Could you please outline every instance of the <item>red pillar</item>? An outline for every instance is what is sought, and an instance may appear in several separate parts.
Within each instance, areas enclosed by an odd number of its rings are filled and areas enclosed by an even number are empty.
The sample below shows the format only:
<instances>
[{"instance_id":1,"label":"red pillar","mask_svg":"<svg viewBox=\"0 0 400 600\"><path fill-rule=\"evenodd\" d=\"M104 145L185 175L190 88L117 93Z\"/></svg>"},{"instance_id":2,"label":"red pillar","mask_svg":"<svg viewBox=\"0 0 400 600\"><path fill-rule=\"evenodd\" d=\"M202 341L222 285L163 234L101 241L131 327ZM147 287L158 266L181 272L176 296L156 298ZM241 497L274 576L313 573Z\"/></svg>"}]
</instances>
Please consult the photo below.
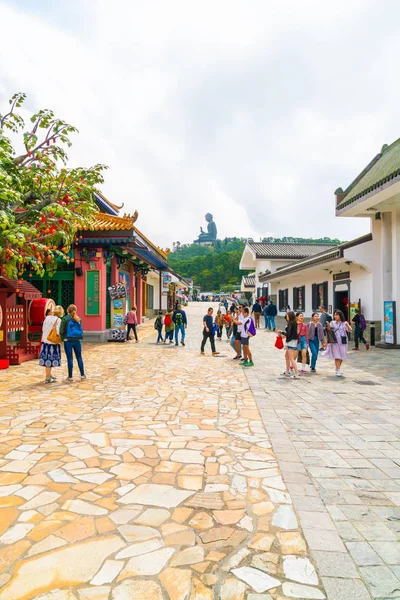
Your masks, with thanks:
<instances>
[{"instance_id":1,"label":"red pillar","mask_svg":"<svg viewBox=\"0 0 400 600\"><path fill-rule=\"evenodd\" d=\"M131 262L130 267L130 289L126 291L129 295L130 301L130 306L132 307L134 306L136 302L135 291L135 273L133 264Z\"/></svg>"},{"instance_id":2,"label":"red pillar","mask_svg":"<svg viewBox=\"0 0 400 600\"><path fill-rule=\"evenodd\" d=\"M118 268L117 261L115 256L113 256L111 260L111 283L112 285L118 283Z\"/></svg>"},{"instance_id":3,"label":"red pillar","mask_svg":"<svg viewBox=\"0 0 400 600\"><path fill-rule=\"evenodd\" d=\"M143 310L142 301L143 297L142 290L142 275L140 271L139 271L137 275L137 300L136 298L137 305L137 309L138 323L141 324L142 322Z\"/></svg>"}]
</instances>

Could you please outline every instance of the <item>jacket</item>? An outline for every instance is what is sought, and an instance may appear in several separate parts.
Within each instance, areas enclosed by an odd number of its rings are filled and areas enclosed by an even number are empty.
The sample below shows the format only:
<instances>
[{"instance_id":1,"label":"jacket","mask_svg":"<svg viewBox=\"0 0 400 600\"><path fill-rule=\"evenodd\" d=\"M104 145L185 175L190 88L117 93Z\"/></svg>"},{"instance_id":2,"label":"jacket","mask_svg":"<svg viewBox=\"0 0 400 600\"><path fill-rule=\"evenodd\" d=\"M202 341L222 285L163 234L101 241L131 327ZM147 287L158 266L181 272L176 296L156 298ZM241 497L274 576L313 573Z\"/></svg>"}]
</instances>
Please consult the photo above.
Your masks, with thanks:
<instances>
[{"instance_id":1,"label":"jacket","mask_svg":"<svg viewBox=\"0 0 400 600\"><path fill-rule=\"evenodd\" d=\"M277 309L276 305L272 304L268 304L265 308L265 315L268 316L276 316L277 314Z\"/></svg>"},{"instance_id":2,"label":"jacket","mask_svg":"<svg viewBox=\"0 0 400 600\"><path fill-rule=\"evenodd\" d=\"M317 330L318 340L321 342L325 341L324 340L324 328L321 323L317 323ZM314 339L315 335L315 325L312 321L307 324L308 330L308 335L309 339Z\"/></svg>"},{"instance_id":3,"label":"jacket","mask_svg":"<svg viewBox=\"0 0 400 600\"><path fill-rule=\"evenodd\" d=\"M252 307L252 313L260 313L262 312L261 305L257 302L255 302Z\"/></svg>"},{"instance_id":4,"label":"jacket","mask_svg":"<svg viewBox=\"0 0 400 600\"><path fill-rule=\"evenodd\" d=\"M297 330L297 323L289 323L286 328L285 330L286 334L286 339L287 343L293 340L297 341L298 337Z\"/></svg>"},{"instance_id":5,"label":"jacket","mask_svg":"<svg viewBox=\"0 0 400 600\"><path fill-rule=\"evenodd\" d=\"M298 324L298 339L303 336L306 337L306 341L308 345L309 339L309 334L307 325L304 323L300 323L302 324Z\"/></svg>"},{"instance_id":6,"label":"jacket","mask_svg":"<svg viewBox=\"0 0 400 600\"><path fill-rule=\"evenodd\" d=\"M126 316L127 320L127 324L132 324L136 325L138 324L138 320L137 315L134 311L130 310L129 310Z\"/></svg>"}]
</instances>

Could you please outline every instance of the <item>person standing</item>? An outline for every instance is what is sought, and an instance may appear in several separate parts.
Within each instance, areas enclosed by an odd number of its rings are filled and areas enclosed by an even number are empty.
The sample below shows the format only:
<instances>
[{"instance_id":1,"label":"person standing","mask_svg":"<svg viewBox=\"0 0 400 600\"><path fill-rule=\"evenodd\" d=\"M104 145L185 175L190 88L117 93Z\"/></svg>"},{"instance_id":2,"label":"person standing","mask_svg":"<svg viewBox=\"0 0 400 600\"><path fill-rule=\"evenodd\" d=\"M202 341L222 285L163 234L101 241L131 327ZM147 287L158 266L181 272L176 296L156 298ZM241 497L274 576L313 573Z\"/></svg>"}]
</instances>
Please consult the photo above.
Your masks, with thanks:
<instances>
[{"instance_id":1,"label":"person standing","mask_svg":"<svg viewBox=\"0 0 400 600\"><path fill-rule=\"evenodd\" d=\"M260 302L257 299L252 306L251 314L254 314L255 325L256 329L260 327L260 319L261 313L262 311Z\"/></svg>"},{"instance_id":2,"label":"person standing","mask_svg":"<svg viewBox=\"0 0 400 600\"><path fill-rule=\"evenodd\" d=\"M340 310L335 310L332 323L327 322L327 342L328 340L327 348L323 354L323 358L334 359L336 371L336 376L340 377L344 375L341 370L342 363L347 359L348 341L348 332L352 331L351 327L345 319L343 312Z\"/></svg>"},{"instance_id":3,"label":"person standing","mask_svg":"<svg viewBox=\"0 0 400 600\"><path fill-rule=\"evenodd\" d=\"M269 304L265 307L266 323L266 327L269 331L273 330L274 332L276 328L275 323L275 318L277 314L277 308L275 304L274 305L273 300L269 300Z\"/></svg>"},{"instance_id":4,"label":"person standing","mask_svg":"<svg viewBox=\"0 0 400 600\"><path fill-rule=\"evenodd\" d=\"M203 339L201 345L201 355L204 355L206 353L204 351L207 340L209 339L211 345L212 355L217 355L220 353L216 351L215 344L215 338L213 328L213 308L210 307L207 312L207 313L203 318Z\"/></svg>"},{"instance_id":5,"label":"person standing","mask_svg":"<svg viewBox=\"0 0 400 600\"><path fill-rule=\"evenodd\" d=\"M308 335L308 328L304 321L304 314L301 312L297 312L296 314L298 329L298 340L297 351L301 353L301 360L302 364L301 373L304 374L306 373L307 350L309 342Z\"/></svg>"},{"instance_id":6,"label":"person standing","mask_svg":"<svg viewBox=\"0 0 400 600\"><path fill-rule=\"evenodd\" d=\"M185 311L182 308L181 304L178 304L176 310L174 311L172 319L175 327L175 346L179 346L179 333L181 333L181 345L185 347L185 337L186 333L185 332L187 325L187 319Z\"/></svg>"},{"instance_id":7,"label":"person standing","mask_svg":"<svg viewBox=\"0 0 400 600\"><path fill-rule=\"evenodd\" d=\"M67 307L67 315L63 317L60 328L60 336L64 344L64 348L67 359L68 369L68 375L67 382L73 382L73 353L74 353L77 361L81 377L81 380L85 380L86 378L82 356L82 350L81 341L83 337L83 333L81 321L77 314L77 307L72 304Z\"/></svg>"},{"instance_id":8,"label":"person standing","mask_svg":"<svg viewBox=\"0 0 400 600\"><path fill-rule=\"evenodd\" d=\"M359 309L355 309L355 314L352 320L355 326L354 337L355 347L351 350L358 351L359 349L359 341L363 342L368 351L371 345L365 340L364 336L364 332L367 326L366 321L364 316Z\"/></svg>"},{"instance_id":9,"label":"person standing","mask_svg":"<svg viewBox=\"0 0 400 600\"><path fill-rule=\"evenodd\" d=\"M61 318L64 314L64 309L60 306L56 306L53 310L49 308L46 312L46 316L42 328L42 336L39 360L39 365L45 367L45 382L47 385L56 381L56 377L52 376L52 368L61 366L61 357L60 334Z\"/></svg>"},{"instance_id":10,"label":"person standing","mask_svg":"<svg viewBox=\"0 0 400 600\"><path fill-rule=\"evenodd\" d=\"M319 309L320 313L319 317L319 321L325 332L326 330L326 324L332 321L332 319L328 313L327 313L324 305L320 305Z\"/></svg>"},{"instance_id":11,"label":"person standing","mask_svg":"<svg viewBox=\"0 0 400 600\"><path fill-rule=\"evenodd\" d=\"M308 329L308 333L309 345L311 352L311 372L316 372L316 363L318 358L320 346L324 346L324 329L322 325L319 321L319 315L316 311L312 315L312 319L307 325Z\"/></svg>"},{"instance_id":12,"label":"person standing","mask_svg":"<svg viewBox=\"0 0 400 600\"><path fill-rule=\"evenodd\" d=\"M286 314L287 325L284 332L279 330L278 329L278 334L286 338L285 351L286 370L284 371L283 375L289 377L291 376L290 370L293 369L293 378L298 379L299 375L297 365L297 354L298 334L298 330L296 314L292 311L291 311Z\"/></svg>"},{"instance_id":13,"label":"person standing","mask_svg":"<svg viewBox=\"0 0 400 600\"><path fill-rule=\"evenodd\" d=\"M136 306L133 306L128 312L126 316L127 329L126 338L126 342L130 342L130 332L132 329L135 339L136 343L138 343L137 329L138 321L136 310Z\"/></svg>"},{"instance_id":14,"label":"person standing","mask_svg":"<svg viewBox=\"0 0 400 600\"><path fill-rule=\"evenodd\" d=\"M226 314L223 317L224 324L226 332L227 338L229 341L231 328L232 320L232 314L230 310L228 310Z\"/></svg>"},{"instance_id":15,"label":"person standing","mask_svg":"<svg viewBox=\"0 0 400 600\"><path fill-rule=\"evenodd\" d=\"M154 327L157 331L158 332L157 343L164 342L164 340L162 336L163 320L162 311L159 311L157 318L155 320Z\"/></svg>"},{"instance_id":16,"label":"person standing","mask_svg":"<svg viewBox=\"0 0 400 600\"><path fill-rule=\"evenodd\" d=\"M253 361L249 343L250 339L250 334L249 330L251 321L251 318L249 314L249 308L244 306L243 313L243 319L242 323L237 327L241 335L241 342L243 350L243 359L240 364L245 367L250 367L255 365Z\"/></svg>"},{"instance_id":17,"label":"person standing","mask_svg":"<svg viewBox=\"0 0 400 600\"><path fill-rule=\"evenodd\" d=\"M175 327L174 323L172 319L173 315L173 311L172 310L168 310L166 314L164 319L165 333L165 338L164 343L166 343L168 339L169 340L169 344L173 344L173 336Z\"/></svg>"},{"instance_id":18,"label":"person standing","mask_svg":"<svg viewBox=\"0 0 400 600\"><path fill-rule=\"evenodd\" d=\"M216 324L218 328L217 333L217 338L220 342L222 338L222 337L224 322L224 318L222 314L221 310L218 310L215 319L215 324Z\"/></svg>"},{"instance_id":19,"label":"person standing","mask_svg":"<svg viewBox=\"0 0 400 600\"><path fill-rule=\"evenodd\" d=\"M242 345L241 338L242 340L241 332L239 328L242 323L244 319L243 310L243 306L239 305L237 309L236 314L232 316L232 323L237 327L233 327L234 337L235 335L234 344L236 352L236 357L235 355L234 360L242 360Z\"/></svg>"}]
</instances>

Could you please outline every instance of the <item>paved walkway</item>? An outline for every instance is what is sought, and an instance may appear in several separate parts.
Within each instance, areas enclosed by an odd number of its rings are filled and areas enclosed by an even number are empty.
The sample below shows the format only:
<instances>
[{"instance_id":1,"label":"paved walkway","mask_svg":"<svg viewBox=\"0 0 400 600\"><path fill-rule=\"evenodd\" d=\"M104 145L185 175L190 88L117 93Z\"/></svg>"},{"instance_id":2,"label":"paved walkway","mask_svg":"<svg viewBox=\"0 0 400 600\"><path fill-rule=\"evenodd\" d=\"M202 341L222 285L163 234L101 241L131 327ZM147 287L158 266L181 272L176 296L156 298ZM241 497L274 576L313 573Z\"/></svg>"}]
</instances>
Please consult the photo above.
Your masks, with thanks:
<instances>
[{"instance_id":1,"label":"paved walkway","mask_svg":"<svg viewBox=\"0 0 400 600\"><path fill-rule=\"evenodd\" d=\"M284 600L290 598L348 600L371 598L400 598L399 537L400 468L396 463L400 440L396 434L400 417L395 401L398 396L395 383L346 365L346 378L338 381L330 376L331 366L327 364L318 375L295 382L281 378L283 354L273 348L274 336L261 330L254 341L256 368L244 370L234 362L227 342L219 342L221 357L199 356L201 320L205 305L191 305L187 347L157 346L151 323L141 328L142 343L93 345L84 348L88 380L71 384L59 382L50 387L41 383L42 371L34 362L0 372L0 600ZM375 386L359 385L357 379L374 381Z\"/></svg>"}]
</instances>

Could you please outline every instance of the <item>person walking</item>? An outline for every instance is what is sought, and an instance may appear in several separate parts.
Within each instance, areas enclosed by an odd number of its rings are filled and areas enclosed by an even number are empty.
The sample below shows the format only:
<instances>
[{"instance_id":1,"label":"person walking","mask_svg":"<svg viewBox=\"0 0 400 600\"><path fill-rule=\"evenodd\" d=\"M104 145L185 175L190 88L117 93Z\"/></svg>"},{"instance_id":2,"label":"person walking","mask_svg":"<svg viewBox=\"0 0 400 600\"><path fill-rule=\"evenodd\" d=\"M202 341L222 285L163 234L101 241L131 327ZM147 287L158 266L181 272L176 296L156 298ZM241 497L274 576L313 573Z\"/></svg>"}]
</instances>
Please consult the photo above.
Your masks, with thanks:
<instances>
[{"instance_id":1,"label":"person walking","mask_svg":"<svg viewBox=\"0 0 400 600\"><path fill-rule=\"evenodd\" d=\"M284 331L278 330L278 334L286 338L285 351L285 355L286 369L283 373L284 376L289 377L292 375L295 379L299 378L297 363L298 328L296 315L292 310L286 314L287 325ZM293 374L290 373L292 369Z\"/></svg>"},{"instance_id":2,"label":"person walking","mask_svg":"<svg viewBox=\"0 0 400 600\"><path fill-rule=\"evenodd\" d=\"M187 319L185 311L182 308L181 304L178 304L176 309L173 314L172 318L175 328L175 346L179 346L179 333L181 333L181 345L185 347L185 332L187 325Z\"/></svg>"},{"instance_id":3,"label":"person walking","mask_svg":"<svg viewBox=\"0 0 400 600\"><path fill-rule=\"evenodd\" d=\"M266 324L266 328L270 331L275 331L276 328L275 323L275 318L277 315L277 308L276 306L273 302L273 300L269 300L269 301L265 308Z\"/></svg>"},{"instance_id":4,"label":"person walking","mask_svg":"<svg viewBox=\"0 0 400 600\"><path fill-rule=\"evenodd\" d=\"M249 329L250 329L251 319L248 307L243 307L243 319L242 324L238 326L238 330L241 335L241 341L243 352L243 360L241 360L240 364L245 367L249 367L254 366L252 355L249 344L251 335Z\"/></svg>"},{"instance_id":5,"label":"person walking","mask_svg":"<svg viewBox=\"0 0 400 600\"><path fill-rule=\"evenodd\" d=\"M311 352L311 372L316 372L316 364L319 354L320 346L325 346L324 329L322 325L319 321L319 313L315 311L312 315L312 319L307 325L308 329L308 333L309 345Z\"/></svg>"},{"instance_id":6,"label":"person walking","mask_svg":"<svg viewBox=\"0 0 400 600\"><path fill-rule=\"evenodd\" d=\"M222 338L223 329L224 325L224 318L222 314L221 310L218 310L215 319L215 324L216 324L218 328L217 333L217 338L220 342Z\"/></svg>"},{"instance_id":7,"label":"person walking","mask_svg":"<svg viewBox=\"0 0 400 600\"><path fill-rule=\"evenodd\" d=\"M169 340L169 344L173 344L173 338L175 326L173 321L172 319L173 315L173 311L172 310L168 310L166 314L164 319L165 333L165 338L164 343L166 343L168 339Z\"/></svg>"},{"instance_id":8,"label":"person walking","mask_svg":"<svg viewBox=\"0 0 400 600\"><path fill-rule=\"evenodd\" d=\"M242 345L241 338L242 340L241 332L239 328L242 323L244 319L243 310L243 306L239 305L236 312L232 317L232 322L235 327L233 327L234 339L234 346L236 351L236 355L233 360L242 360Z\"/></svg>"},{"instance_id":9,"label":"person walking","mask_svg":"<svg viewBox=\"0 0 400 600\"><path fill-rule=\"evenodd\" d=\"M309 343L308 332L308 328L304 321L304 314L301 312L297 312L296 314L298 329L298 340L297 351L301 353L301 360L302 364L301 373L306 374L307 350Z\"/></svg>"},{"instance_id":10,"label":"person walking","mask_svg":"<svg viewBox=\"0 0 400 600\"><path fill-rule=\"evenodd\" d=\"M60 334L61 318L64 314L64 310L61 306L57 306L53 309L47 309L42 328L42 336L39 360L39 365L45 367L45 382L47 385L56 381L56 377L52 375L52 367L61 367L61 341Z\"/></svg>"},{"instance_id":11,"label":"person walking","mask_svg":"<svg viewBox=\"0 0 400 600\"><path fill-rule=\"evenodd\" d=\"M319 321L325 332L326 330L326 324L332 321L332 320L331 316L327 313L324 305L320 305L319 309L320 313L319 317Z\"/></svg>"},{"instance_id":12,"label":"person walking","mask_svg":"<svg viewBox=\"0 0 400 600\"><path fill-rule=\"evenodd\" d=\"M207 313L203 318L203 339L201 345L201 355L205 355L205 346L208 339L210 340L212 355L219 355L220 353L216 351L215 344L215 339L213 327L213 308L210 307L207 312Z\"/></svg>"},{"instance_id":13,"label":"person walking","mask_svg":"<svg viewBox=\"0 0 400 600\"><path fill-rule=\"evenodd\" d=\"M359 309L355 309L355 314L352 320L355 326L354 337L355 347L351 349L358 352L359 348L359 341L363 342L368 351L371 345L365 340L364 336L364 332L367 326L366 321L364 316Z\"/></svg>"},{"instance_id":14,"label":"person walking","mask_svg":"<svg viewBox=\"0 0 400 600\"><path fill-rule=\"evenodd\" d=\"M67 382L73 382L73 352L77 361L81 377L81 380L85 380L86 378L82 356L82 350L81 341L83 337L83 333L81 321L77 314L77 307L72 304L67 307L67 315L64 316L61 322L60 331L60 336L64 344L64 348L67 359L68 371Z\"/></svg>"},{"instance_id":15,"label":"person walking","mask_svg":"<svg viewBox=\"0 0 400 600\"><path fill-rule=\"evenodd\" d=\"M323 354L323 357L329 359L334 359L335 362L336 376L341 377L343 374L341 369L343 361L347 360L348 342L348 333L352 331L351 327L345 319L343 312L340 310L335 310L333 317L333 321L331 323L327 322L327 348Z\"/></svg>"},{"instance_id":16,"label":"person walking","mask_svg":"<svg viewBox=\"0 0 400 600\"><path fill-rule=\"evenodd\" d=\"M162 311L159 311L158 315L155 320L154 327L157 330L158 334L157 341L156 343L164 342L163 336L162 335L162 331L164 320L163 321Z\"/></svg>"},{"instance_id":17,"label":"person walking","mask_svg":"<svg viewBox=\"0 0 400 600\"><path fill-rule=\"evenodd\" d=\"M251 314L253 315L254 314L255 325L256 329L260 327L260 319L261 313L262 311L260 302L257 299L252 306Z\"/></svg>"},{"instance_id":18,"label":"person walking","mask_svg":"<svg viewBox=\"0 0 400 600\"><path fill-rule=\"evenodd\" d=\"M231 328L232 322L232 313L229 309L226 314L223 317L224 324L227 337L227 338L229 342Z\"/></svg>"},{"instance_id":19,"label":"person walking","mask_svg":"<svg viewBox=\"0 0 400 600\"><path fill-rule=\"evenodd\" d=\"M126 338L126 342L130 343L130 332L132 329L135 339L136 343L138 343L137 329L138 321L136 310L136 306L133 306L128 312L126 316L127 329Z\"/></svg>"}]
</instances>

